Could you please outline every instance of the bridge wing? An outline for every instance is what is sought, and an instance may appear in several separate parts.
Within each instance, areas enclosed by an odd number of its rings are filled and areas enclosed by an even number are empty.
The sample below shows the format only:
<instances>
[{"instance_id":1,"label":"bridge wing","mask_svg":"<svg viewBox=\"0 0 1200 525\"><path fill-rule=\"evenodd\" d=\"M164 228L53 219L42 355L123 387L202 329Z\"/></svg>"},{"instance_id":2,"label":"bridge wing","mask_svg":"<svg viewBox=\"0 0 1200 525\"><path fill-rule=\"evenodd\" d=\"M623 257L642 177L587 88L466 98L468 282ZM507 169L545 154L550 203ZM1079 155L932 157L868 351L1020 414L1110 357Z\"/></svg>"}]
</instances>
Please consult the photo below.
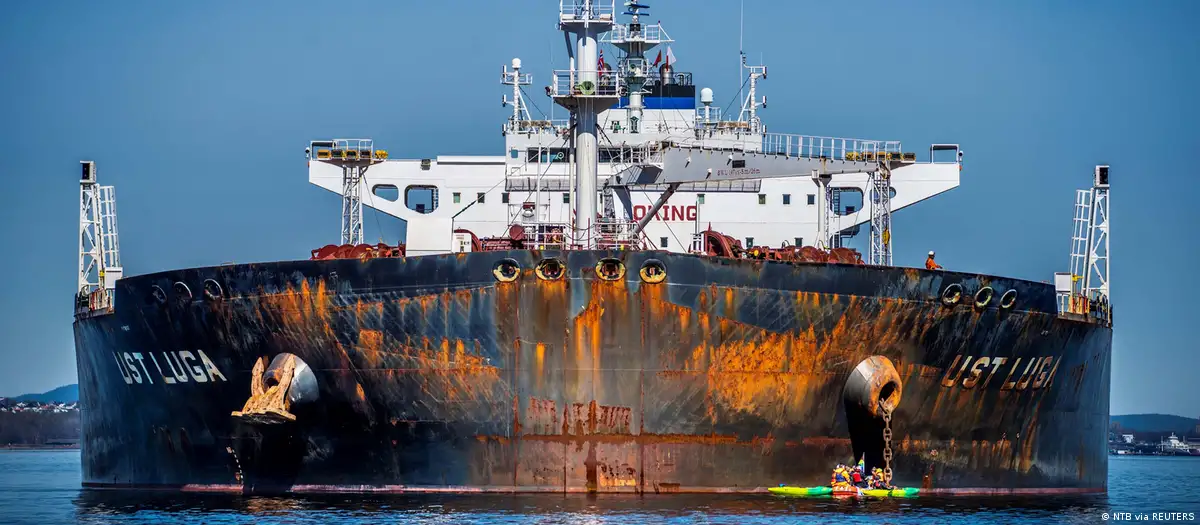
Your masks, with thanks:
<instances>
[{"instance_id":1,"label":"bridge wing","mask_svg":"<svg viewBox=\"0 0 1200 525\"><path fill-rule=\"evenodd\" d=\"M730 180L740 180L778 178L810 175L815 171L822 176L872 172L881 168L877 162L861 160L854 161L831 158L785 156L736 150L693 147L672 147L664 150L661 155L661 165L654 163L636 164L619 172L612 186L628 186Z\"/></svg>"}]
</instances>

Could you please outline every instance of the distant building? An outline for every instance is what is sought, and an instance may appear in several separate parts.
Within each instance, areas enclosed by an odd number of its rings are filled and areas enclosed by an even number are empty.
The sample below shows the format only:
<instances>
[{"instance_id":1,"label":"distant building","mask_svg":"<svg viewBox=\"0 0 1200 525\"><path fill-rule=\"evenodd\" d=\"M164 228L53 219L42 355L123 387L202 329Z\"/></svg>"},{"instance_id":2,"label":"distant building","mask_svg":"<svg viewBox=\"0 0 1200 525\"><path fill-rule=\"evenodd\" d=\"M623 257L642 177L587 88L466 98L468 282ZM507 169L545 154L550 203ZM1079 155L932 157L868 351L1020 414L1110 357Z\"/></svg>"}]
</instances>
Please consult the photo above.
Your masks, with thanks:
<instances>
[{"instance_id":1,"label":"distant building","mask_svg":"<svg viewBox=\"0 0 1200 525\"><path fill-rule=\"evenodd\" d=\"M1133 444L1134 442L1134 435L1132 434L1122 434L1121 437L1122 441L1126 444Z\"/></svg>"}]
</instances>

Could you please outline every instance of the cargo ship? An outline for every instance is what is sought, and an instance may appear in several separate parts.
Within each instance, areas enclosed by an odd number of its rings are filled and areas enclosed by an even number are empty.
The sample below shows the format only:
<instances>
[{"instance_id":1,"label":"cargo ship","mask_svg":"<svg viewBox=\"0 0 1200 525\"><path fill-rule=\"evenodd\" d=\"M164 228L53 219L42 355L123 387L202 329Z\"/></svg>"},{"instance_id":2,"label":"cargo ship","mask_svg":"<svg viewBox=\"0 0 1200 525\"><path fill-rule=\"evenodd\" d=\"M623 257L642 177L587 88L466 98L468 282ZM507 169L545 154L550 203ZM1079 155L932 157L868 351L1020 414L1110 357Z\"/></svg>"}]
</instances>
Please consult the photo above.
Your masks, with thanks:
<instances>
[{"instance_id":1,"label":"cargo ship","mask_svg":"<svg viewBox=\"0 0 1200 525\"><path fill-rule=\"evenodd\" d=\"M83 486L253 493L308 492L764 492L773 485L825 485L834 464L857 461L885 469L893 484L939 493L1017 493L1103 492L1106 488L1112 310L1108 300L1108 166L1094 167L1091 188L1077 192L1070 271L1054 275L1055 284L940 269L931 254L926 269L892 264L891 213L959 186L963 155L957 144L932 144L925 160L893 141L768 133L761 119L767 67L742 61L741 109L723 110L677 66L672 41L661 23L644 23L650 7L637 2L561 1L556 16L570 48L568 68L555 71L542 92L568 119L530 115L531 77L516 58L500 70L508 116L503 155L393 159L371 139L316 139L306 145L309 181L342 197L341 239L295 260L189 268L125 277L118 252L114 189L98 184L95 161L82 161L79 282L74 328L82 410ZM400 245L363 243L363 206L407 221L407 236ZM865 229L870 238L866 258L846 242Z\"/></svg>"}]
</instances>

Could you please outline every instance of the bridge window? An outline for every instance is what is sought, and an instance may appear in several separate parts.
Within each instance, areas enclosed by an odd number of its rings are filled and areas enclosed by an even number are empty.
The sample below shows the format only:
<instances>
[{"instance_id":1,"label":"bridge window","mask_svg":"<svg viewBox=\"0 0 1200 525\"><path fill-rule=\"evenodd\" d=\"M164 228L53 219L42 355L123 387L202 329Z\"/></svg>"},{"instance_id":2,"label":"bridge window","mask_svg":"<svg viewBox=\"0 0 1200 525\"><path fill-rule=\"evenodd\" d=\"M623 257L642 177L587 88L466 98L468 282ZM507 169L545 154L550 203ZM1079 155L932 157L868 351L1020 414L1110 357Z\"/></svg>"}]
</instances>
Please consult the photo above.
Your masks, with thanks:
<instances>
[{"instance_id":1,"label":"bridge window","mask_svg":"<svg viewBox=\"0 0 1200 525\"><path fill-rule=\"evenodd\" d=\"M705 200L705 195L704 193L700 193L698 194L697 195L697 204L704 204Z\"/></svg>"},{"instance_id":2,"label":"bridge window","mask_svg":"<svg viewBox=\"0 0 1200 525\"><path fill-rule=\"evenodd\" d=\"M807 197L807 204L811 206L811 205L815 205L815 194L808 194Z\"/></svg>"},{"instance_id":3,"label":"bridge window","mask_svg":"<svg viewBox=\"0 0 1200 525\"><path fill-rule=\"evenodd\" d=\"M870 191L872 201L878 200L878 193L876 189L872 188ZM896 191L894 187L889 187L889 199L896 197Z\"/></svg>"},{"instance_id":4,"label":"bridge window","mask_svg":"<svg viewBox=\"0 0 1200 525\"><path fill-rule=\"evenodd\" d=\"M568 192L564 192L563 194L562 192L562 202L565 203L570 203L570 195Z\"/></svg>"},{"instance_id":5,"label":"bridge window","mask_svg":"<svg viewBox=\"0 0 1200 525\"><path fill-rule=\"evenodd\" d=\"M668 246L668 238L666 237L660 237L660 247L663 248L667 248Z\"/></svg>"},{"instance_id":6,"label":"bridge window","mask_svg":"<svg viewBox=\"0 0 1200 525\"><path fill-rule=\"evenodd\" d=\"M565 162L569 160L567 148L530 148L527 153L527 162L540 163Z\"/></svg>"},{"instance_id":7,"label":"bridge window","mask_svg":"<svg viewBox=\"0 0 1200 525\"><path fill-rule=\"evenodd\" d=\"M510 194L507 192L502 192L501 197L502 203L508 204L510 201Z\"/></svg>"},{"instance_id":8,"label":"bridge window","mask_svg":"<svg viewBox=\"0 0 1200 525\"><path fill-rule=\"evenodd\" d=\"M791 203L791 195L789 194L783 194L782 199L783 206L784 205L790 205Z\"/></svg>"},{"instance_id":9,"label":"bridge window","mask_svg":"<svg viewBox=\"0 0 1200 525\"><path fill-rule=\"evenodd\" d=\"M482 204L485 202L485 193L479 192L481 193L477 193L477 197L476 202Z\"/></svg>"},{"instance_id":10,"label":"bridge window","mask_svg":"<svg viewBox=\"0 0 1200 525\"><path fill-rule=\"evenodd\" d=\"M461 193L459 192L454 192L452 196L453 198L453 203L457 204L461 202Z\"/></svg>"},{"instance_id":11,"label":"bridge window","mask_svg":"<svg viewBox=\"0 0 1200 525\"><path fill-rule=\"evenodd\" d=\"M405 188L404 195L404 205L411 210L424 214L432 213L437 208L438 202L438 190L436 186L426 185L410 185Z\"/></svg>"},{"instance_id":12,"label":"bridge window","mask_svg":"<svg viewBox=\"0 0 1200 525\"><path fill-rule=\"evenodd\" d=\"M393 185L386 184L384 185L375 185L371 190L374 196L393 202L397 201L399 197L399 189Z\"/></svg>"},{"instance_id":13,"label":"bridge window","mask_svg":"<svg viewBox=\"0 0 1200 525\"><path fill-rule=\"evenodd\" d=\"M758 194L758 204L763 205L765 205L767 200L765 194Z\"/></svg>"},{"instance_id":14,"label":"bridge window","mask_svg":"<svg viewBox=\"0 0 1200 525\"><path fill-rule=\"evenodd\" d=\"M603 163L623 162L625 161L623 149L617 148L600 148L598 152L598 162ZM617 124L615 120L613 124Z\"/></svg>"},{"instance_id":15,"label":"bridge window","mask_svg":"<svg viewBox=\"0 0 1200 525\"><path fill-rule=\"evenodd\" d=\"M842 188L834 190L832 207L835 215L848 215L853 213L857 210L863 209L864 201L864 196L862 190L855 188Z\"/></svg>"}]
</instances>

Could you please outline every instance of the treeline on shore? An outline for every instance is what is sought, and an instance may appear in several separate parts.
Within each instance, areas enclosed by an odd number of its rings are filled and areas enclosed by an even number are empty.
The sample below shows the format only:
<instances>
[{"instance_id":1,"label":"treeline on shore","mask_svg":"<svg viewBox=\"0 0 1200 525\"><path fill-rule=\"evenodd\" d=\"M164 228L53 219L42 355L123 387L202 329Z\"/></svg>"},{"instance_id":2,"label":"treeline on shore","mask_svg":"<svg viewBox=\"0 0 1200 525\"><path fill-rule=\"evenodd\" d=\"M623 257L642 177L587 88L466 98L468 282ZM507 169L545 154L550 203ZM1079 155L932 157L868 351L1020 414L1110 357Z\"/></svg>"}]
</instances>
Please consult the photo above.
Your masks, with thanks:
<instances>
[{"instance_id":1,"label":"treeline on shore","mask_svg":"<svg viewBox=\"0 0 1200 525\"><path fill-rule=\"evenodd\" d=\"M75 411L56 413L18 412L0 412L0 446L13 445L41 445L69 443L77 443L81 435L80 413Z\"/></svg>"}]
</instances>

